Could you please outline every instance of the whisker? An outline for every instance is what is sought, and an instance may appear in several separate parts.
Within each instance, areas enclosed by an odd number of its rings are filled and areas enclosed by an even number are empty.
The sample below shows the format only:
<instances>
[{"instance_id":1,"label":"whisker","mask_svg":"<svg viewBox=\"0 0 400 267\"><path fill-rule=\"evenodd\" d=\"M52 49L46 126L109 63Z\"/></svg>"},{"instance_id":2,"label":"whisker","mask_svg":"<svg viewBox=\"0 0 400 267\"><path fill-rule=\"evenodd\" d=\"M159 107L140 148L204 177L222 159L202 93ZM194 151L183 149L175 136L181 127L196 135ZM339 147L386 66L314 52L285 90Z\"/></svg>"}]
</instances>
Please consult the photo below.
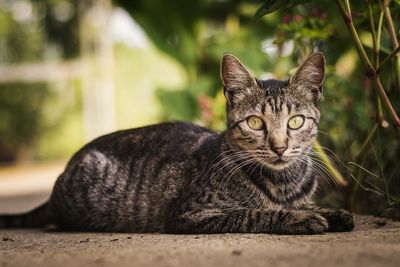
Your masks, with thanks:
<instances>
[{"instance_id":1,"label":"whisker","mask_svg":"<svg viewBox=\"0 0 400 267\"><path fill-rule=\"evenodd\" d=\"M331 182L335 185L338 190L342 191L342 190L338 184L335 178L331 173L328 168L324 165L324 163L321 159L313 157L312 155L309 155L309 157L312 161L312 163L324 173L327 175ZM326 178L325 180L327 180Z\"/></svg>"}]
</instances>

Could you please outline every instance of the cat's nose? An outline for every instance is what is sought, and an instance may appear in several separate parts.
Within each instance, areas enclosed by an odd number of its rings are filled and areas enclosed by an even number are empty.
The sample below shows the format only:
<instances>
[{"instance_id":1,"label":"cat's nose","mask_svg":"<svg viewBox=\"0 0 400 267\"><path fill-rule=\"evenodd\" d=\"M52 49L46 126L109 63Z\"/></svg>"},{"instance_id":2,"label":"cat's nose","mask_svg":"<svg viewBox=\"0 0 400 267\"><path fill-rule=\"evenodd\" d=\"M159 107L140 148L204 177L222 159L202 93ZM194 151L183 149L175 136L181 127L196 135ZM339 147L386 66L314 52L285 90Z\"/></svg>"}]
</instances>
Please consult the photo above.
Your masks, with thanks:
<instances>
[{"instance_id":1,"label":"cat's nose","mask_svg":"<svg viewBox=\"0 0 400 267\"><path fill-rule=\"evenodd\" d=\"M271 148L271 150L277 154L278 156L282 156L285 151L286 151L287 147L287 145L282 146L272 145Z\"/></svg>"}]
</instances>

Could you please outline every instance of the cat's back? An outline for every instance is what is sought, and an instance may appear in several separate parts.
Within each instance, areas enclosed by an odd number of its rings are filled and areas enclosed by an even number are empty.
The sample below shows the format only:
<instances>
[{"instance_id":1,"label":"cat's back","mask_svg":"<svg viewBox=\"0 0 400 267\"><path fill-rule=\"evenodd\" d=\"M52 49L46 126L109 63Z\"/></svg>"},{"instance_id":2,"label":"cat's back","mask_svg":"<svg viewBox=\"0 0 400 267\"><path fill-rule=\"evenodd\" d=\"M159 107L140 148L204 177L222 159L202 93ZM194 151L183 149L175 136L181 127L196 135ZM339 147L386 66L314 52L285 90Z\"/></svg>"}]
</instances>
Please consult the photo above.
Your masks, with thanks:
<instances>
[{"instance_id":1,"label":"cat's back","mask_svg":"<svg viewBox=\"0 0 400 267\"><path fill-rule=\"evenodd\" d=\"M60 225L65 228L92 230L132 231L157 231L162 230L163 213L164 208L190 178L190 173L196 152L207 144L218 138L217 134L205 128L188 123L174 122L121 131L106 135L96 139L85 146L73 156L64 172L56 182L50 202L52 208L56 213Z\"/></svg>"},{"instance_id":2,"label":"cat's back","mask_svg":"<svg viewBox=\"0 0 400 267\"><path fill-rule=\"evenodd\" d=\"M68 165L72 165L84 161L88 154L101 153L109 159L124 164L127 160L147 158L146 159L167 157L176 159L185 158L190 154L194 153L207 138L217 137L217 134L206 128L189 123L181 122L168 122L137 128L119 131L102 136L90 142L80 149L71 159Z\"/></svg>"},{"instance_id":3,"label":"cat's back","mask_svg":"<svg viewBox=\"0 0 400 267\"><path fill-rule=\"evenodd\" d=\"M176 146L189 145L201 138L210 137L208 136L216 134L212 131L203 127L189 123L183 122L168 122L142 127L119 131L102 136L85 145L81 150L93 149L94 148L103 150L106 152L126 153L128 154L132 153L132 148L135 152L139 149L147 151L159 150L161 148L166 148L170 146Z\"/></svg>"}]
</instances>

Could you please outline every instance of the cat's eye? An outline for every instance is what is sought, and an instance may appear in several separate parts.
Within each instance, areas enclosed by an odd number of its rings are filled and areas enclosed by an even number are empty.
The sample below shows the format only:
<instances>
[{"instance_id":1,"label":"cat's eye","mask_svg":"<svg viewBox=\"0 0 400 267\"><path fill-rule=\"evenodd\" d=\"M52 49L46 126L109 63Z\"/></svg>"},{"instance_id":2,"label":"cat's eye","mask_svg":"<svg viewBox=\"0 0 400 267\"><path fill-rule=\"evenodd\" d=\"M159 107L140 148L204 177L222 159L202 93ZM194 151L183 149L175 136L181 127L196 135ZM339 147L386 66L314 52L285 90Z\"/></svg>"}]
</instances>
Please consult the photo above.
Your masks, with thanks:
<instances>
[{"instance_id":1,"label":"cat's eye","mask_svg":"<svg viewBox=\"0 0 400 267\"><path fill-rule=\"evenodd\" d=\"M292 117L288 122L288 127L293 130L299 129L299 128L303 126L304 122L305 121L303 116L299 115Z\"/></svg>"},{"instance_id":2,"label":"cat's eye","mask_svg":"<svg viewBox=\"0 0 400 267\"><path fill-rule=\"evenodd\" d=\"M250 128L254 130L260 130L264 128L264 123L261 118L260 118L256 116L251 116L247 118L247 123Z\"/></svg>"}]
</instances>

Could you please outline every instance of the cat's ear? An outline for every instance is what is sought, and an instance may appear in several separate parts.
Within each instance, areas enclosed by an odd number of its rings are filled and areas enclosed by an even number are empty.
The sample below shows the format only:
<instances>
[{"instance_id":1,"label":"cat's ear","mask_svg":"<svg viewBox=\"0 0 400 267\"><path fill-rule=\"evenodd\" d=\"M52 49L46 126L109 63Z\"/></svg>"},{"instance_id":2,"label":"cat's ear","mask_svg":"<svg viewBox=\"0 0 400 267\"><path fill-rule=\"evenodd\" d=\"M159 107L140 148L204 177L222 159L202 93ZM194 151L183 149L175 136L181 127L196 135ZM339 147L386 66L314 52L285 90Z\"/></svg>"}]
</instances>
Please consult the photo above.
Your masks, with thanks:
<instances>
[{"instance_id":1,"label":"cat's ear","mask_svg":"<svg viewBox=\"0 0 400 267\"><path fill-rule=\"evenodd\" d=\"M306 95L311 96L313 101L317 102L322 94L322 86L325 74L325 60L324 56L320 51L309 56L290 79L289 83L293 85L301 90L305 90Z\"/></svg>"},{"instance_id":2,"label":"cat's ear","mask_svg":"<svg viewBox=\"0 0 400 267\"><path fill-rule=\"evenodd\" d=\"M234 56L230 54L225 54L221 62L221 73L220 73L223 84L224 89L224 93L229 103L241 101L245 96L254 93L255 88L258 88L257 83L255 79L239 60Z\"/></svg>"}]
</instances>

